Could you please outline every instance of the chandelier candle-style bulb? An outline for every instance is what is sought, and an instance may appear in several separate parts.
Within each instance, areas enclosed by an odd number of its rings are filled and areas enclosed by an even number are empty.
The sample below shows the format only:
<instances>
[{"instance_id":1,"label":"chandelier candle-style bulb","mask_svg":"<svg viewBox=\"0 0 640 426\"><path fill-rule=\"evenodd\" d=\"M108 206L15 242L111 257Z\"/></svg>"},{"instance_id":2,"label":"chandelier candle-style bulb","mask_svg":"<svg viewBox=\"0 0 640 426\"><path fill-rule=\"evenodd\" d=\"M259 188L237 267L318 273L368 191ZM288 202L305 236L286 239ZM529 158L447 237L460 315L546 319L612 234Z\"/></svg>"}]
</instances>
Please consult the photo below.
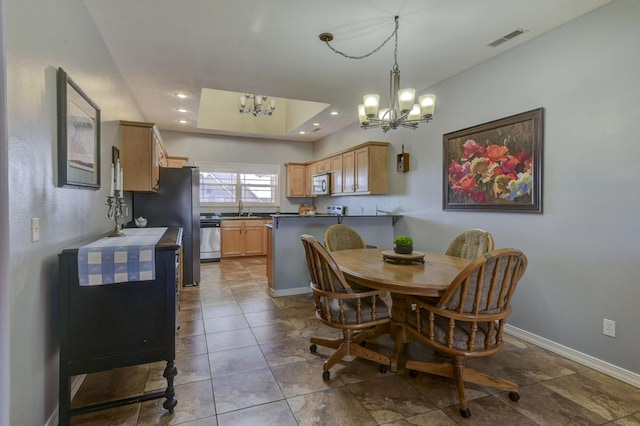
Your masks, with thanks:
<instances>
[{"instance_id":1,"label":"chandelier candle-style bulb","mask_svg":"<svg viewBox=\"0 0 640 426\"><path fill-rule=\"evenodd\" d=\"M414 105L415 93L415 89L411 88L406 88L398 91L398 98L399 108L402 114L406 114L407 112L411 111Z\"/></svg>"},{"instance_id":2,"label":"chandelier candle-style bulb","mask_svg":"<svg viewBox=\"0 0 640 426\"><path fill-rule=\"evenodd\" d=\"M365 112L365 108L364 104L359 104L358 107L358 111L359 121L361 125L365 126L369 124L369 120Z\"/></svg>"},{"instance_id":3,"label":"chandelier candle-style bulb","mask_svg":"<svg viewBox=\"0 0 640 426\"><path fill-rule=\"evenodd\" d=\"M363 97L363 101L366 115L367 117L371 118L375 117L378 113L379 105L379 100L380 96L376 94L368 94Z\"/></svg>"},{"instance_id":4,"label":"chandelier candle-style bulb","mask_svg":"<svg viewBox=\"0 0 640 426\"><path fill-rule=\"evenodd\" d=\"M420 113L423 118L428 118L433 116L435 105L435 100L436 96L433 94L427 94L419 97Z\"/></svg>"},{"instance_id":5,"label":"chandelier candle-style bulb","mask_svg":"<svg viewBox=\"0 0 640 426\"><path fill-rule=\"evenodd\" d=\"M413 107L409 113L407 119L411 122L415 122L416 126L419 121L421 117L421 113L420 106L419 104L414 104Z\"/></svg>"}]
</instances>

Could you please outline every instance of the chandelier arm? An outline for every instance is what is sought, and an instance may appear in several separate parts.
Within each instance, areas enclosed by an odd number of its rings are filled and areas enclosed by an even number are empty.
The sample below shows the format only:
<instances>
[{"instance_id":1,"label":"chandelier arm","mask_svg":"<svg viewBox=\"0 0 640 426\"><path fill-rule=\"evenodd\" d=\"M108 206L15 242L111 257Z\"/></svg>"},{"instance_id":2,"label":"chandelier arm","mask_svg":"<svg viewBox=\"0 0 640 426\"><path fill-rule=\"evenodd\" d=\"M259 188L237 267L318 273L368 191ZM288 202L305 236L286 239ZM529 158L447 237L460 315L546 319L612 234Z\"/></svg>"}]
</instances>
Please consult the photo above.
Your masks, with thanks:
<instances>
[{"instance_id":1,"label":"chandelier arm","mask_svg":"<svg viewBox=\"0 0 640 426\"><path fill-rule=\"evenodd\" d=\"M370 52L366 54L359 56L354 56L350 55L338 50L331 46L329 42L329 38L325 39L321 38L325 43L332 51L345 57L351 59L363 59L370 56L380 50L391 38L395 36L395 60L397 64L397 34L399 26L398 16L395 16L395 26L394 30L380 45Z\"/></svg>"}]
</instances>

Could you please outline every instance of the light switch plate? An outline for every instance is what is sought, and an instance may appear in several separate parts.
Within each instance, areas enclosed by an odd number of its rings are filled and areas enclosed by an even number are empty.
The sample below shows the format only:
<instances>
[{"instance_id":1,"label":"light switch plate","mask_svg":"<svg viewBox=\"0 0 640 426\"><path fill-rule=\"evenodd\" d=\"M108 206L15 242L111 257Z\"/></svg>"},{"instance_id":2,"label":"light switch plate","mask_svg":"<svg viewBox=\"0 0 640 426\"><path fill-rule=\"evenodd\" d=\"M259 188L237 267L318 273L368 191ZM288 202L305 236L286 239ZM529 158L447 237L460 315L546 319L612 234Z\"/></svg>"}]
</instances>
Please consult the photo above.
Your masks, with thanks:
<instances>
[{"instance_id":1,"label":"light switch plate","mask_svg":"<svg viewBox=\"0 0 640 426\"><path fill-rule=\"evenodd\" d=\"M39 236L40 232L39 218L32 218L31 221L31 230L32 242L34 242L39 241L40 235Z\"/></svg>"}]
</instances>

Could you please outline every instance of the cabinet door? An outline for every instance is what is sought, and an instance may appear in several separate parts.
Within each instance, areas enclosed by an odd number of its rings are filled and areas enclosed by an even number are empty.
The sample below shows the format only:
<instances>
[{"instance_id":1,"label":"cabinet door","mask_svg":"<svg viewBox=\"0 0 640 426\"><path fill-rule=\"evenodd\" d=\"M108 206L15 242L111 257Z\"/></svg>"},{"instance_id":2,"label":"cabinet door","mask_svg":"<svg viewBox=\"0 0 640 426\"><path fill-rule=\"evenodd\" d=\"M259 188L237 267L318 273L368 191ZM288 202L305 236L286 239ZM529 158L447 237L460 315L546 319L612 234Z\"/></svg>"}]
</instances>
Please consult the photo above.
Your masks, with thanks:
<instances>
[{"instance_id":1,"label":"cabinet door","mask_svg":"<svg viewBox=\"0 0 640 426\"><path fill-rule=\"evenodd\" d=\"M356 183L355 180L355 151L350 151L342 154L343 169L343 191L346 193L354 192Z\"/></svg>"},{"instance_id":2,"label":"cabinet door","mask_svg":"<svg viewBox=\"0 0 640 426\"><path fill-rule=\"evenodd\" d=\"M155 154L155 160L152 165L152 175L153 177L152 182L152 186L155 190L159 189L159 168L164 167L164 163L165 159L163 150L159 140L153 132L152 134L153 142L152 144L154 148Z\"/></svg>"},{"instance_id":3,"label":"cabinet door","mask_svg":"<svg viewBox=\"0 0 640 426\"><path fill-rule=\"evenodd\" d=\"M265 235L264 234L264 220L246 220L244 223L244 255L260 255L264 254Z\"/></svg>"},{"instance_id":4,"label":"cabinet door","mask_svg":"<svg viewBox=\"0 0 640 426\"><path fill-rule=\"evenodd\" d=\"M355 171L354 175L355 183L355 192L369 192L369 147L365 147L355 151L355 165L354 167Z\"/></svg>"},{"instance_id":5,"label":"cabinet door","mask_svg":"<svg viewBox=\"0 0 640 426\"><path fill-rule=\"evenodd\" d=\"M314 195L313 194L312 181L312 176L317 173L317 163L313 163L306 165L305 188L305 196L309 197Z\"/></svg>"},{"instance_id":6,"label":"cabinet door","mask_svg":"<svg viewBox=\"0 0 640 426\"><path fill-rule=\"evenodd\" d=\"M331 169L330 159L328 158L326 159L320 160L316 162L316 173L319 173L324 172L332 170Z\"/></svg>"},{"instance_id":7,"label":"cabinet door","mask_svg":"<svg viewBox=\"0 0 640 426\"><path fill-rule=\"evenodd\" d=\"M188 165L188 157L177 157L167 156L166 161L166 167L173 168L181 168Z\"/></svg>"},{"instance_id":8,"label":"cabinet door","mask_svg":"<svg viewBox=\"0 0 640 426\"><path fill-rule=\"evenodd\" d=\"M288 163L286 166L286 197L304 197L306 187L305 183L306 175L306 168L304 164L300 163Z\"/></svg>"},{"instance_id":9,"label":"cabinet door","mask_svg":"<svg viewBox=\"0 0 640 426\"><path fill-rule=\"evenodd\" d=\"M330 158L331 182L331 194L338 194L344 192L343 187L343 155L337 155Z\"/></svg>"},{"instance_id":10,"label":"cabinet door","mask_svg":"<svg viewBox=\"0 0 640 426\"><path fill-rule=\"evenodd\" d=\"M221 222L221 257L238 256L243 255L243 244L244 238L243 225L243 221L231 220L225 220Z\"/></svg>"}]
</instances>

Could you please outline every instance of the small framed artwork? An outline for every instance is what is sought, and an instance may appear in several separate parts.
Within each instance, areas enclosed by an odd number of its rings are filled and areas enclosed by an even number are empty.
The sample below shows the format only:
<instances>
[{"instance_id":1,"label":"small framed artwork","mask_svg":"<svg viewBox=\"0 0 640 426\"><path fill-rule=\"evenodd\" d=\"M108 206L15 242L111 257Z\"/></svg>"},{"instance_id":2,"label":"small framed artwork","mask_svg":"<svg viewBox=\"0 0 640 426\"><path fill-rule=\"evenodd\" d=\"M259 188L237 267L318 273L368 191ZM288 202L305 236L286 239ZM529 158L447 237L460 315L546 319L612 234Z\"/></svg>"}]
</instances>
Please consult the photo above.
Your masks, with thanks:
<instances>
[{"instance_id":1,"label":"small framed artwork","mask_svg":"<svg viewBox=\"0 0 640 426\"><path fill-rule=\"evenodd\" d=\"M543 108L533 110L443 135L443 209L447 210L542 213L542 154Z\"/></svg>"},{"instance_id":2,"label":"small framed artwork","mask_svg":"<svg viewBox=\"0 0 640 426\"><path fill-rule=\"evenodd\" d=\"M58 187L72 187L96 190L100 188L100 110L97 106L66 73L63 69L59 68L57 74L58 141Z\"/></svg>"}]
</instances>

